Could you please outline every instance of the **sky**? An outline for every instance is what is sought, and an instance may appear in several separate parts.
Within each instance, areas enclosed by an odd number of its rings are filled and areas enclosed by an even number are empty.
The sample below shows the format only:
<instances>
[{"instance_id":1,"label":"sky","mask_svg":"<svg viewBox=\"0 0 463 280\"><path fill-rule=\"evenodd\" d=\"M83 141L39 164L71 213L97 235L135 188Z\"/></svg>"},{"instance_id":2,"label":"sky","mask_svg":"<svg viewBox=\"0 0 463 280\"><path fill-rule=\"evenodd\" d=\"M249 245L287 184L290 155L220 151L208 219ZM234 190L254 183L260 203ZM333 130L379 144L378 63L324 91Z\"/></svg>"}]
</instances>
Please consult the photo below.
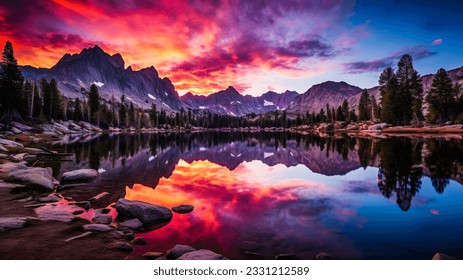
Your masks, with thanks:
<instances>
[{"instance_id":1,"label":"sky","mask_svg":"<svg viewBox=\"0 0 463 280\"><path fill-rule=\"evenodd\" d=\"M110 54L120 53L128 66L137 69L154 66L162 77L168 77L181 95L188 92L205 95L233 86L243 94L259 95L270 90L278 92L293 90L303 93L313 85L326 81L343 81L365 88L376 86L380 72L387 67L395 67L402 54L408 53L413 56L415 69L422 75L436 72L440 68L451 69L463 66L463 44L462 40L463 14L463 1L409 1L387 0L380 1L306 0L223 0L161 0L157 1L115 0L102 1L94 0L0 0L0 44L11 41L19 64L50 68L66 53L79 53L82 49L97 45Z\"/></svg>"}]
</instances>

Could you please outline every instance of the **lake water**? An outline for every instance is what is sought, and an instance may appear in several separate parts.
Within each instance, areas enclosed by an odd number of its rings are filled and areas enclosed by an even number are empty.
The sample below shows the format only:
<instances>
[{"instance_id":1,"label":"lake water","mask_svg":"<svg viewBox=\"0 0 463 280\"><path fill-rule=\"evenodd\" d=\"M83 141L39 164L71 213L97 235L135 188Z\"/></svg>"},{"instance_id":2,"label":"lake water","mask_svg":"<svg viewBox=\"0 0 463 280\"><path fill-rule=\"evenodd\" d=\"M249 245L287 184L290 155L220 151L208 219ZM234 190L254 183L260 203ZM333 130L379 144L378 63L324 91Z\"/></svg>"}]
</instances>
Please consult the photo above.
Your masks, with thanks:
<instances>
[{"instance_id":1,"label":"lake water","mask_svg":"<svg viewBox=\"0 0 463 280\"><path fill-rule=\"evenodd\" d=\"M280 254L288 254L301 259L313 259L319 252L326 252L340 259L431 259L436 251L459 257L463 257L463 141L439 139L428 140L403 138L377 139L357 138L344 135L326 136L281 133L192 133L188 134L160 134L104 135L96 137L69 139L53 146L74 154L73 162L52 165L56 176L65 171L83 167L99 169L101 173L98 181L87 187L67 191L72 195L83 198L105 191L109 192L106 203L114 202L123 197L171 207L183 204L194 204L195 210L189 214L174 214L172 221L161 228L148 232L137 233L149 242L144 246L136 246L130 258L136 258L148 251L166 251L176 244L183 244L212 250L232 259L274 258Z\"/></svg>"}]
</instances>

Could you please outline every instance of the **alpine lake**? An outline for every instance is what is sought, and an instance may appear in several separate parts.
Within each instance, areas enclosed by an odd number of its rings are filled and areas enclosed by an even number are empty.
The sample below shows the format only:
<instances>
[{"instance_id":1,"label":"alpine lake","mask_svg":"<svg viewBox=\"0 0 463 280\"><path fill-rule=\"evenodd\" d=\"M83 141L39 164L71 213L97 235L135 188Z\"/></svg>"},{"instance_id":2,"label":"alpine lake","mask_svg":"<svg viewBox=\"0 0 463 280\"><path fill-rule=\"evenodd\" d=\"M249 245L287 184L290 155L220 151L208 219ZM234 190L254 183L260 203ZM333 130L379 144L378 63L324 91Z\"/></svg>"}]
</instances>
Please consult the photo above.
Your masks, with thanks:
<instances>
[{"instance_id":1,"label":"alpine lake","mask_svg":"<svg viewBox=\"0 0 463 280\"><path fill-rule=\"evenodd\" d=\"M73 155L71 161L50 163L56 179L64 172L80 168L92 168L100 171L99 179L92 184L67 190L67 195L91 197L102 192L109 192L103 201L107 206L122 198L146 202L171 208L183 204L194 205L194 210L187 214L174 214L172 220L153 230L137 232L136 236L146 239L147 245L137 247L127 258L138 258L147 251L166 251L176 244L184 244L200 249L209 249L231 259L273 259L279 255L297 259L313 259L322 251L338 259L430 259L437 251L460 258L463 256L463 140L434 137L385 137L381 138L350 136L345 134L321 135L278 132L200 132L195 133L105 134L86 137L66 138L50 147Z\"/></svg>"}]
</instances>

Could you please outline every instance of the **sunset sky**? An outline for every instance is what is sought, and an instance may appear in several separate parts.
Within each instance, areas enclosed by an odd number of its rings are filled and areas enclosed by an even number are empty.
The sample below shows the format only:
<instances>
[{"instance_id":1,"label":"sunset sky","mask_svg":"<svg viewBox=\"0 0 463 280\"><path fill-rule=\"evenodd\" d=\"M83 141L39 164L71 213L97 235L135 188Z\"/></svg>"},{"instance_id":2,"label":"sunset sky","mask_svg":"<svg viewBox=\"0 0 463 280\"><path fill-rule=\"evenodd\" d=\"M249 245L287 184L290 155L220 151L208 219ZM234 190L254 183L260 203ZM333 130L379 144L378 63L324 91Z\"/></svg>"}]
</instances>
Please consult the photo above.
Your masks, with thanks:
<instances>
[{"instance_id":1,"label":"sunset sky","mask_svg":"<svg viewBox=\"0 0 463 280\"><path fill-rule=\"evenodd\" d=\"M386 67L396 65L398 58L406 52L413 56L416 68L422 75L436 72L440 67L452 69L463 65L463 43L462 39L463 15L463 1L408 1L386 0L381 1L303 0L270 1L200 0L179 1L171 0L150 1L42 0L0 0L0 45L8 40L12 41L19 64L40 67L51 67L66 53L79 53L82 49L98 45L110 54L120 53L128 66L139 69L153 65L162 77L169 77L180 94L190 91L199 94L208 94L232 86L244 94L259 95L269 90L280 92L288 90L304 92L314 84L329 80L344 81L362 87L376 86L379 74Z\"/></svg>"}]
</instances>

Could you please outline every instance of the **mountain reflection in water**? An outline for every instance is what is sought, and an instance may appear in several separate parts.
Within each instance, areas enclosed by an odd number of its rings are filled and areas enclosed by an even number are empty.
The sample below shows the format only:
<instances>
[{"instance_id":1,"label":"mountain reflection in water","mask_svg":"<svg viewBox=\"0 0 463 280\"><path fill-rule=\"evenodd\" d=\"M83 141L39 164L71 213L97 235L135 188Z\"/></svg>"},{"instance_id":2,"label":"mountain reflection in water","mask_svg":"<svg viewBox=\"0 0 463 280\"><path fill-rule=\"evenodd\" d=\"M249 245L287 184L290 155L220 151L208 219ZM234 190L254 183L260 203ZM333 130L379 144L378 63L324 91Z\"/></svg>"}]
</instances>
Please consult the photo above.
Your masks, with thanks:
<instances>
[{"instance_id":1,"label":"mountain reflection in water","mask_svg":"<svg viewBox=\"0 0 463 280\"><path fill-rule=\"evenodd\" d=\"M185 215L175 214L171 222L161 229L139 234L148 240L148 245L136 247L133 255L138 256L147 251L164 251L176 244L184 244L199 248L207 248L234 259L273 258L279 254L293 254L299 258L310 259L323 250L343 259L429 259L437 250L456 255L462 254L463 241L455 238L463 233L462 195L463 153L463 142L438 139L421 140L404 138L374 139L339 136L327 136L278 133L194 133L189 134L162 134L104 135L86 140L78 139L61 144L66 151L75 153L75 162L53 167L56 174L79 167L89 167L105 171L90 192L109 191L112 202L122 197L170 207L190 203L196 207L193 212Z\"/></svg>"}]
</instances>

